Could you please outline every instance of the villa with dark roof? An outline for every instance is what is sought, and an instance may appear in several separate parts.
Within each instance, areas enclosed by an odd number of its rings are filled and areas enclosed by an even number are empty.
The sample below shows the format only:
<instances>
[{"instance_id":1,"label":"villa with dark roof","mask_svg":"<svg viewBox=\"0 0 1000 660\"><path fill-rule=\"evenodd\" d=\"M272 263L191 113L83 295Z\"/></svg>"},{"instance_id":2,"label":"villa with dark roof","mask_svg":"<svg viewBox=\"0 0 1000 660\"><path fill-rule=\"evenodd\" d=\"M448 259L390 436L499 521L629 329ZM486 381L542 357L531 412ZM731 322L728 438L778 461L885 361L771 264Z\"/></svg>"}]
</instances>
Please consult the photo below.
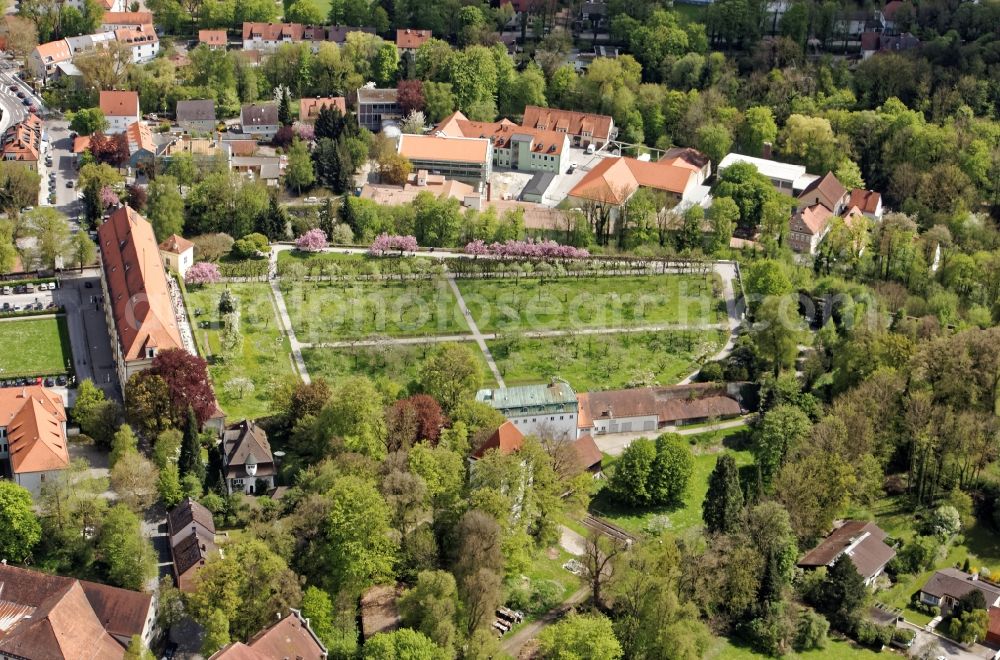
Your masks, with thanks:
<instances>
[{"instance_id":1,"label":"villa with dark roof","mask_svg":"<svg viewBox=\"0 0 1000 660\"><path fill-rule=\"evenodd\" d=\"M178 589L187 593L195 588L195 575L206 562L209 556L218 551L218 547L215 542L215 527L212 515L204 506L189 497L169 512L167 517L168 535L175 578Z\"/></svg>"},{"instance_id":2,"label":"villa with dark roof","mask_svg":"<svg viewBox=\"0 0 1000 660\"><path fill-rule=\"evenodd\" d=\"M265 493L274 487L276 471L273 457L266 433L261 427L248 419L226 427L221 439L221 450L227 489L230 494L242 492L248 495Z\"/></svg>"},{"instance_id":3,"label":"villa with dark roof","mask_svg":"<svg viewBox=\"0 0 1000 660\"><path fill-rule=\"evenodd\" d=\"M829 567L842 555L846 554L851 560L858 572L864 579L866 585L872 585L888 563L896 554L895 550L885 543L886 533L872 522L851 520L845 522L808 553L798 562L798 566L808 570L824 566Z\"/></svg>"}]
</instances>

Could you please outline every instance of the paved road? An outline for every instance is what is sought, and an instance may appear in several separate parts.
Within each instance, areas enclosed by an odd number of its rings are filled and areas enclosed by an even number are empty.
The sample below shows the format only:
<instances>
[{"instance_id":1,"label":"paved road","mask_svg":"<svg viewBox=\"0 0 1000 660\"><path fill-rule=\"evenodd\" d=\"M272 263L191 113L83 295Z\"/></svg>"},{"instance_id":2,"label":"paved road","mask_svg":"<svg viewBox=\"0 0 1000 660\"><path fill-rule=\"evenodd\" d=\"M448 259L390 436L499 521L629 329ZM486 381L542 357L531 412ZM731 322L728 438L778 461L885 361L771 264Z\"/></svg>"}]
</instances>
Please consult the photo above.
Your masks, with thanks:
<instances>
[{"instance_id":1,"label":"paved road","mask_svg":"<svg viewBox=\"0 0 1000 660\"><path fill-rule=\"evenodd\" d=\"M79 226L73 219L83 215L83 204L76 187L70 188L66 186L67 181L77 181L78 175L72 150L72 141L68 124L65 120L46 120L45 124L50 144L50 151L53 161L53 165L50 171L56 174L54 185L54 189L56 193L56 207L71 219L71 227ZM49 180L47 174L42 184L47 185Z\"/></svg>"},{"instance_id":2,"label":"paved road","mask_svg":"<svg viewBox=\"0 0 1000 660\"><path fill-rule=\"evenodd\" d=\"M693 435L718 430L740 427L745 425L750 416L723 421L709 427L703 426L692 428L669 426L654 431L602 434L593 436L596 444L602 452L613 456L621 455L625 449L636 439L654 437L663 433L676 433L680 435Z\"/></svg>"}]
</instances>

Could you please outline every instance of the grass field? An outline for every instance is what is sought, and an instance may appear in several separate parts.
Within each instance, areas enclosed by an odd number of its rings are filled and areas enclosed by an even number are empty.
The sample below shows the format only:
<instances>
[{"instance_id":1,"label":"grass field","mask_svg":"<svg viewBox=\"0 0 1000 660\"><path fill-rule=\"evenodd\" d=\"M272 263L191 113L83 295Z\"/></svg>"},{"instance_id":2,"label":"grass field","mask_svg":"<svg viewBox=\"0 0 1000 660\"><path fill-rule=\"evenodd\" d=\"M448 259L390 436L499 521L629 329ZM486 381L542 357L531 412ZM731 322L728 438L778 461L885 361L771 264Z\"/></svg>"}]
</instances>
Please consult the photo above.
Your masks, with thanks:
<instances>
[{"instance_id":1,"label":"grass field","mask_svg":"<svg viewBox=\"0 0 1000 660\"><path fill-rule=\"evenodd\" d=\"M459 287L481 332L503 332L596 327L621 327L666 324L694 324L717 323L724 308L724 302L714 295L708 278L689 276L646 276L606 278L569 278L542 282L538 279L506 280L461 280Z\"/></svg>"},{"instance_id":2,"label":"grass field","mask_svg":"<svg viewBox=\"0 0 1000 660\"><path fill-rule=\"evenodd\" d=\"M613 501L605 489L598 493L591 503L591 512L625 529L635 535L641 535L649 531L656 532L667 530L678 532L702 524L702 504L708 489L708 478L714 468L722 445L730 444L725 440L741 433L743 429L737 428L688 436L684 439L691 441L694 458L694 467L682 507L653 507L642 509L621 506ZM751 453L745 450L731 450L738 466L750 465L753 461ZM607 456L603 468L609 468Z\"/></svg>"},{"instance_id":3,"label":"grass field","mask_svg":"<svg viewBox=\"0 0 1000 660\"><path fill-rule=\"evenodd\" d=\"M354 282L346 286L344 282L323 282L283 283L282 290L297 338L303 343L317 343L376 336L425 336L467 333L468 327L457 306L456 300L446 281L420 280L404 282Z\"/></svg>"},{"instance_id":4,"label":"grass field","mask_svg":"<svg viewBox=\"0 0 1000 660\"><path fill-rule=\"evenodd\" d=\"M363 375L376 380L392 381L406 388L418 379L424 361L437 350L438 346L433 344L411 345L386 345L377 347L363 347L343 349L323 348L304 348L303 355L307 369L313 379L320 377L330 382L336 382L351 375ZM467 344L479 361L481 367L483 387L496 386L482 354L473 343Z\"/></svg>"},{"instance_id":5,"label":"grass field","mask_svg":"<svg viewBox=\"0 0 1000 660\"><path fill-rule=\"evenodd\" d=\"M507 337L487 343L507 386L544 381L556 376L566 379L581 391L659 384L671 384L697 369L700 359L713 355L724 345L725 333L721 331L666 331L540 338Z\"/></svg>"},{"instance_id":6,"label":"grass field","mask_svg":"<svg viewBox=\"0 0 1000 660\"><path fill-rule=\"evenodd\" d=\"M276 386L285 380L296 378L292 366L288 341L284 338L275 315L268 285L263 283L231 283L192 288L187 293L187 306L196 340L204 357L210 361L209 369L220 404L230 418L257 418L270 414L270 402ZM227 287L239 300L241 312L241 328L244 340L241 355L229 364L215 359L220 347L219 342L220 327L217 309L220 295ZM248 377L254 385L254 390L241 398L227 391L226 383L236 377Z\"/></svg>"},{"instance_id":7,"label":"grass field","mask_svg":"<svg viewBox=\"0 0 1000 660\"><path fill-rule=\"evenodd\" d=\"M34 318L5 321L0 321L0 377L6 378L13 377L62 374L67 371L67 365L71 359L71 351L67 326L64 317L42 319Z\"/></svg>"},{"instance_id":8,"label":"grass field","mask_svg":"<svg viewBox=\"0 0 1000 660\"><path fill-rule=\"evenodd\" d=\"M894 657L893 654L884 653L880 654L847 641L830 640L825 649L808 651L803 653L792 652L781 657L787 660L839 660L843 658L862 660L873 660L877 658ZM726 638L716 638L715 642L709 649L705 656L706 660L761 660L772 657L760 654L744 646L738 645Z\"/></svg>"}]
</instances>

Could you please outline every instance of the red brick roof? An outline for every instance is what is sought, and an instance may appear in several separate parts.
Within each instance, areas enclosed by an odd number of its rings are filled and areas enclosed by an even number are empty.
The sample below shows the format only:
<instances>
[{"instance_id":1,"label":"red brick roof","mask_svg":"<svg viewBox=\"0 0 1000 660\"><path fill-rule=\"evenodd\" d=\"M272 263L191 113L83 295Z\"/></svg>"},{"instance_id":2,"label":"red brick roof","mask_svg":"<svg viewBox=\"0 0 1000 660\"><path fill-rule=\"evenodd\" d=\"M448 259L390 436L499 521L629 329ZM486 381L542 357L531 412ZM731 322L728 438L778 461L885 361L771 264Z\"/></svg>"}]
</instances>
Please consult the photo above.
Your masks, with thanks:
<instances>
[{"instance_id":1,"label":"red brick roof","mask_svg":"<svg viewBox=\"0 0 1000 660\"><path fill-rule=\"evenodd\" d=\"M280 659L311 660L325 660L327 653L326 649L309 627L298 611L292 610L289 614L273 625L257 634L246 645L238 642L227 646L211 656L210 660L275 660Z\"/></svg>"},{"instance_id":2,"label":"red brick roof","mask_svg":"<svg viewBox=\"0 0 1000 660\"><path fill-rule=\"evenodd\" d=\"M577 456L579 467L583 470L589 470L594 466L600 464L603 458L602 453L591 435L587 434L582 436L575 441L573 446Z\"/></svg>"},{"instance_id":3,"label":"red brick roof","mask_svg":"<svg viewBox=\"0 0 1000 660\"><path fill-rule=\"evenodd\" d=\"M347 113L346 101L344 97L330 97L318 98L304 98L300 99L300 121L305 122L315 121L321 109L325 107L336 107L343 115Z\"/></svg>"},{"instance_id":4,"label":"red brick roof","mask_svg":"<svg viewBox=\"0 0 1000 660\"><path fill-rule=\"evenodd\" d=\"M6 426L11 466L14 473L44 472L65 469L69 463L68 447L63 425L67 418L61 397L50 390L36 385L27 387L0 388L0 425Z\"/></svg>"},{"instance_id":5,"label":"red brick roof","mask_svg":"<svg viewBox=\"0 0 1000 660\"><path fill-rule=\"evenodd\" d=\"M37 162L41 147L41 120L34 114L29 114L26 119L9 127L2 135L2 155L4 161L14 161Z\"/></svg>"},{"instance_id":6,"label":"red brick roof","mask_svg":"<svg viewBox=\"0 0 1000 660\"><path fill-rule=\"evenodd\" d=\"M881 201L881 197L880 193L874 191L858 189L852 189L847 207L858 207L864 213L875 213Z\"/></svg>"},{"instance_id":7,"label":"red brick roof","mask_svg":"<svg viewBox=\"0 0 1000 660\"><path fill-rule=\"evenodd\" d=\"M833 212L823 204L817 204L798 210L792 218L791 225L792 230L813 235L819 235L824 232L833 214Z\"/></svg>"},{"instance_id":8,"label":"red brick roof","mask_svg":"<svg viewBox=\"0 0 1000 660\"><path fill-rule=\"evenodd\" d=\"M614 121L610 116L547 108L529 105L525 107L522 121L522 125L547 130L566 132L571 135L581 135L585 132L600 141L608 141Z\"/></svg>"},{"instance_id":9,"label":"red brick roof","mask_svg":"<svg viewBox=\"0 0 1000 660\"><path fill-rule=\"evenodd\" d=\"M131 207L123 206L114 211L98 229L99 245L112 313L124 360L145 359L147 347L163 350L183 347L157 243L150 223Z\"/></svg>"},{"instance_id":10,"label":"red brick roof","mask_svg":"<svg viewBox=\"0 0 1000 660\"><path fill-rule=\"evenodd\" d=\"M697 174L690 167L677 165L670 161L646 162L627 157L603 159L584 176L570 192L569 196L618 205L628 200L638 187L646 187L663 190L682 196Z\"/></svg>"},{"instance_id":11,"label":"red brick roof","mask_svg":"<svg viewBox=\"0 0 1000 660\"><path fill-rule=\"evenodd\" d=\"M497 449L503 454L510 454L519 450L523 445L524 436L520 430L510 421L506 421L472 454L473 458L482 458L486 452L492 449Z\"/></svg>"},{"instance_id":12,"label":"red brick roof","mask_svg":"<svg viewBox=\"0 0 1000 660\"><path fill-rule=\"evenodd\" d=\"M510 149L511 139L516 135L526 135L532 138L532 152L549 154L560 154L567 140L566 134L517 125L506 119L496 122L469 121L460 111L456 111L437 125L433 133L453 137L478 138L490 139L496 148Z\"/></svg>"},{"instance_id":13,"label":"red brick roof","mask_svg":"<svg viewBox=\"0 0 1000 660\"><path fill-rule=\"evenodd\" d=\"M806 187L799 196L799 200L807 198L815 193L819 202L823 204L829 209L836 210L845 195L847 191L832 172L827 172L827 174L820 178L815 180Z\"/></svg>"},{"instance_id":14,"label":"red brick roof","mask_svg":"<svg viewBox=\"0 0 1000 660\"><path fill-rule=\"evenodd\" d=\"M180 254L194 247L194 243L176 234L173 234L159 244L159 249L162 251L174 254Z\"/></svg>"},{"instance_id":15,"label":"red brick roof","mask_svg":"<svg viewBox=\"0 0 1000 660\"><path fill-rule=\"evenodd\" d=\"M116 116L135 117L139 115L139 101L138 94L133 91L100 91L99 107L106 117Z\"/></svg>"},{"instance_id":16,"label":"red brick roof","mask_svg":"<svg viewBox=\"0 0 1000 660\"><path fill-rule=\"evenodd\" d=\"M396 46L400 49L416 49L431 39L432 35L431 30L417 30L406 28L401 28L396 30Z\"/></svg>"},{"instance_id":17,"label":"red brick roof","mask_svg":"<svg viewBox=\"0 0 1000 660\"><path fill-rule=\"evenodd\" d=\"M228 41L226 30L204 30L199 30L199 42L211 46L226 46Z\"/></svg>"},{"instance_id":18,"label":"red brick roof","mask_svg":"<svg viewBox=\"0 0 1000 660\"><path fill-rule=\"evenodd\" d=\"M895 554L894 550L884 543L886 533L873 523L865 521L848 521L835 530L800 560L797 565L804 567L817 567L830 565L842 554L847 552L861 575L866 579L878 573Z\"/></svg>"}]
</instances>

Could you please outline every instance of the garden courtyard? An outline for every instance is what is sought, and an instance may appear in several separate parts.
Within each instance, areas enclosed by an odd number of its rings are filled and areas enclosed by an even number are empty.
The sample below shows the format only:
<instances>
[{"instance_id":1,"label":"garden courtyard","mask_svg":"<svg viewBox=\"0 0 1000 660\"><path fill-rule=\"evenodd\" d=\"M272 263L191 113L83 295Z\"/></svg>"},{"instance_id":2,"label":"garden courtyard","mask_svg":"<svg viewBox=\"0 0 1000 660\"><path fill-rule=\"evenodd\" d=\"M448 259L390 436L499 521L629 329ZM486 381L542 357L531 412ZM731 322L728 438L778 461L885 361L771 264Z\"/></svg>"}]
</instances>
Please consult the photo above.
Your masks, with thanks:
<instances>
[{"instance_id":1,"label":"garden courtyard","mask_svg":"<svg viewBox=\"0 0 1000 660\"><path fill-rule=\"evenodd\" d=\"M71 359L71 352L68 332L65 316L50 316L45 318L17 317L0 320L0 378L30 377L62 374L67 372Z\"/></svg>"}]
</instances>

